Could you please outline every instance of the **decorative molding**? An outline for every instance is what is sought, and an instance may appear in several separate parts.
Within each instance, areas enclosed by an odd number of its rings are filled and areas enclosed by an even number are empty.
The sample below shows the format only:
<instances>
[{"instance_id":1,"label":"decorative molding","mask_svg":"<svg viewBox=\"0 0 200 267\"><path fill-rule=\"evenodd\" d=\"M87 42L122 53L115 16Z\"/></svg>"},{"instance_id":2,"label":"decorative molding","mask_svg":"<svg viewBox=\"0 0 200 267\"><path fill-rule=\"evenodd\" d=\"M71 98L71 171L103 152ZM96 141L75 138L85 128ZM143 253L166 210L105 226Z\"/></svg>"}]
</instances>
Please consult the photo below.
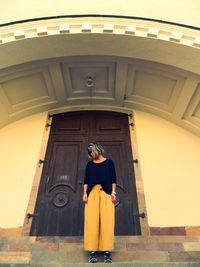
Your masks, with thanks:
<instances>
[{"instance_id":1,"label":"decorative molding","mask_svg":"<svg viewBox=\"0 0 200 267\"><path fill-rule=\"evenodd\" d=\"M87 33L96 34L117 34L141 37L146 38L150 38L172 42L182 45L190 46L195 48L200 49L200 42L199 31L192 29L191 30L175 26L158 23L153 28L153 24L148 22L144 23L144 21L134 21L126 19L125 21L120 20L120 23L116 21L110 20L103 18L101 20L93 18L91 23L91 18L87 21L83 18L79 18L79 22L73 22L72 19L67 21L61 18L60 19L40 21L33 23L29 22L21 24L7 26L1 27L0 38L0 44L31 38L35 38L44 36L48 36L62 34L83 34Z\"/></svg>"},{"instance_id":2,"label":"decorative molding","mask_svg":"<svg viewBox=\"0 0 200 267\"><path fill-rule=\"evenodd\" d=\"M38 112L48 111L63 108L76 107L77 110L81 107L85 109L90 106L94 108L102 105L106 109L113 107L132 110L136 109L154 114L170 121L200 136L200 76L171 66L148 61L124 58L105 56L80 56L78 57L69 57L58 59L34 62L8 68L1 71L0 76L0 125L1 127L13 121ZM93 83L92 87L87 87L86 84L88 77L92 77Z\"/></svg>"},{"instance_id":3,"label":"decorative molding","mask_svg":"<svg viewBox=\"0 0 200 267\"><path fill-rule=\"evenodd\" d=\"M185 120L190 123L195 125L196 127L200 127L200 81L195 91L192 96L186 109L182 119Z\"/></svg>"},{"instance_id":4,"label":"decorative molding","mask_svg":"<svg viewBox=\"0 0 200 267\"><path fill-rule=\"evenodd\" d=\"M1 100L9 116L12 116L19 112L23 112L31 108L46 104L58 102L55 96L55 90L53 86L50 74L48 68L43 68L39 68L25 71L21 71L3 76L0 77L0 94Z\"/></svg>"},{"instance_id":5,"label":"decorative molding","mask_svg":"<svg viewBox=\"0 0 200 267\"><path fill-rule=\"evenodd\" d=\"M114 99L114 90L115 78L116 70L115 63L109 62L93 62L85 61L87 62L63 63L61 64L61 68L65 86L66 90L67 98L69 100L76 100L76 98L85 98L97 97L108 98ZM88 77L92 77L94 81L94 85L90 88L86 86L86 81Z\"/></svg>"},{"instance_id":6,"label":"decorative molding","mask_svg":"<svg viewBox=\"0 0 200 267\"><path fill-rule=\"evenodd\" d=\"M172 113L174 106L175 106L181 92L184 82L185 77L175 74L169 72L165 70L165 71L152 68L147 68L147 66L143 66L135 64L129 64L128 72L127 77L126 95L125 102L132 102L138 104L145 105L146 107L159 109L168 113Z\"/></svg>"}]
</instances>

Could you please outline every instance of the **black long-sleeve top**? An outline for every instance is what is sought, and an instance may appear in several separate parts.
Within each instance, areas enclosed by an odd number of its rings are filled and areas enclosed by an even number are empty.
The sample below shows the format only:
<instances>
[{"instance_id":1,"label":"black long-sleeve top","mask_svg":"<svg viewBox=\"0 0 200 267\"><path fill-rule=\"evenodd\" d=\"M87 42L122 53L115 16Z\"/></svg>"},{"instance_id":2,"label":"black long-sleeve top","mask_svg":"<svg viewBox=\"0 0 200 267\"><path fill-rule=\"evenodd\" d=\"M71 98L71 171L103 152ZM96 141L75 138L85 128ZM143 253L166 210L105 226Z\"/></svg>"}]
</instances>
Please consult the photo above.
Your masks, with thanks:
<instances>
[{"instance_id":1,"label":"black long-sleeve top","mask_svg":"<svg viewBox=\"0 0 200 267\"><path fill-rule=\"evenodd\" d=\"M102 162L98 163L94 163L93 161L89 161L86 166L84 180L84 184L88 184L87 193L89 197L89 195L94 185L99 184L101 185L103 190L108 194L111 194L112 190L112 183L116 183L117 180L116 177L115 167L113 162L111 159L107 159Z\"/></svg>"}]
</instances>

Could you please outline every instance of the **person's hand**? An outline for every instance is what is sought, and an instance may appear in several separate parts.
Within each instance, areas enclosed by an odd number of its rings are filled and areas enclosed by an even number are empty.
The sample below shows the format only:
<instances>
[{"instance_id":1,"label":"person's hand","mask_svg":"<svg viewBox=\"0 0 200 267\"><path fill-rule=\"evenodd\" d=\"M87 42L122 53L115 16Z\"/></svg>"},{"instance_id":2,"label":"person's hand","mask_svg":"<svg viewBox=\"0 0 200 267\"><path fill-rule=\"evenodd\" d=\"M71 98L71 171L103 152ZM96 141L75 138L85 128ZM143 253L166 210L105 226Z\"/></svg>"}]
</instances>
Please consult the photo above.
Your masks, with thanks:
<instances>
[{"instance_id":1,"label":"person's hand","mask_svg":"<svg viewBox=\"0 0 200 267\"><path fill-rule=\"evenodd\" d=\"M87 194L88 193L84 192L83 197L83 202L87 203L88 199Z\"/></svg>"},{"instance_id":2,"label":"person's hand","mask_svg":"<svg viewBox=\"0 0 200 267\"><path fill-rule=\"evenodd\" d=\"M111 196L113 204L116 200L116 194L112 193Z\"/></svg>"}]
</instances>

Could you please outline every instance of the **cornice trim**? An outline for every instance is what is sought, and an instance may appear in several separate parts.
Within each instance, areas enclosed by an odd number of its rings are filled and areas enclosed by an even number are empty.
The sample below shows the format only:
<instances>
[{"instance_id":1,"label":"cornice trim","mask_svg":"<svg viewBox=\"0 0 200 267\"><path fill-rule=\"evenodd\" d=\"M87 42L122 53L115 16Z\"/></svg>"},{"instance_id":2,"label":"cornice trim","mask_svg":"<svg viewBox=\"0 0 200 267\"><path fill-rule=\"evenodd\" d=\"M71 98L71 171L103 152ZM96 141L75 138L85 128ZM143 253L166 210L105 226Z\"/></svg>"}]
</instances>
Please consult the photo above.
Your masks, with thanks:
<instances>
[{"instance_id":1,"label":"cornice trim","mask_svg":"<svg viewBox=\"0 0 200 267\"><path fill-rule=\"evenodd\" d=\"M145 21L154 22L171 25L175 26L182 27L194 30L200 31L200 27L196 27L196 26L179 23L168 21L150 18L133 16L112 15L104 14L84 14L79 15L75 14L76 15L63 15L55 16L41 17L28 19L15 21L10 22L6 23L0 24L0 27L10 26L13 25L25 23L30 22L32 22L44 20L50 20L66 18L85 18L89 17L100 18L111 18L137 20Z\"/></svg>"}]
</instances>

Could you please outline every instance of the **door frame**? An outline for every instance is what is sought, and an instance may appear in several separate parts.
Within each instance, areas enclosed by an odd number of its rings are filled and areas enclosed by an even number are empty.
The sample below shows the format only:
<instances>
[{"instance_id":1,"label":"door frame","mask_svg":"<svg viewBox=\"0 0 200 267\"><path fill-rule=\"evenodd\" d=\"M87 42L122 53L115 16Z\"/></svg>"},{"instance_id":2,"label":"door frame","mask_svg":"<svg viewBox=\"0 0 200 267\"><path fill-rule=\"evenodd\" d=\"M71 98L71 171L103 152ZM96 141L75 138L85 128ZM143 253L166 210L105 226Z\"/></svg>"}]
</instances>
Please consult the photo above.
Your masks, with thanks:
<instances>
[{"instance_id":1,"label":"door frame","mask_svg":"<svg viewBox=\"0 0 200 267\"><path fill-rule=\"evenodd\" d=\"M43 163L38 163L45 158L46 151L49 139L51 120L52 122L52 115L59 113L91 110L105 111L118 112L129 114L129 121L130 125L129 129L130 133L131 149L133 156L134 154L134 159L138 159L138 163L133 163L134 170L135 174L136 192L137 192L138 206L139 213L144 212L146 216L143 220L143 218L140 219L141 235L146 236L150 235L150 230L148 222L148 217L145 198L143 183L142 179L140 162L139 157L137 142L136 125L135 126L134 115L133 110L127 109L122 109L114 108L109 109L93 107L92 110L90 106L90 108L67 110L60 109L55 111L50 111L47 113L47 117L44 129L38 160L34 177L31 190L23 225L22 232L22 236L29 236L30 231L32 222L32 219L27 217L28 214L33 214L35 209L36 202L39 188L41 177L42 175Z\"/></svg>"}]
</instances>

